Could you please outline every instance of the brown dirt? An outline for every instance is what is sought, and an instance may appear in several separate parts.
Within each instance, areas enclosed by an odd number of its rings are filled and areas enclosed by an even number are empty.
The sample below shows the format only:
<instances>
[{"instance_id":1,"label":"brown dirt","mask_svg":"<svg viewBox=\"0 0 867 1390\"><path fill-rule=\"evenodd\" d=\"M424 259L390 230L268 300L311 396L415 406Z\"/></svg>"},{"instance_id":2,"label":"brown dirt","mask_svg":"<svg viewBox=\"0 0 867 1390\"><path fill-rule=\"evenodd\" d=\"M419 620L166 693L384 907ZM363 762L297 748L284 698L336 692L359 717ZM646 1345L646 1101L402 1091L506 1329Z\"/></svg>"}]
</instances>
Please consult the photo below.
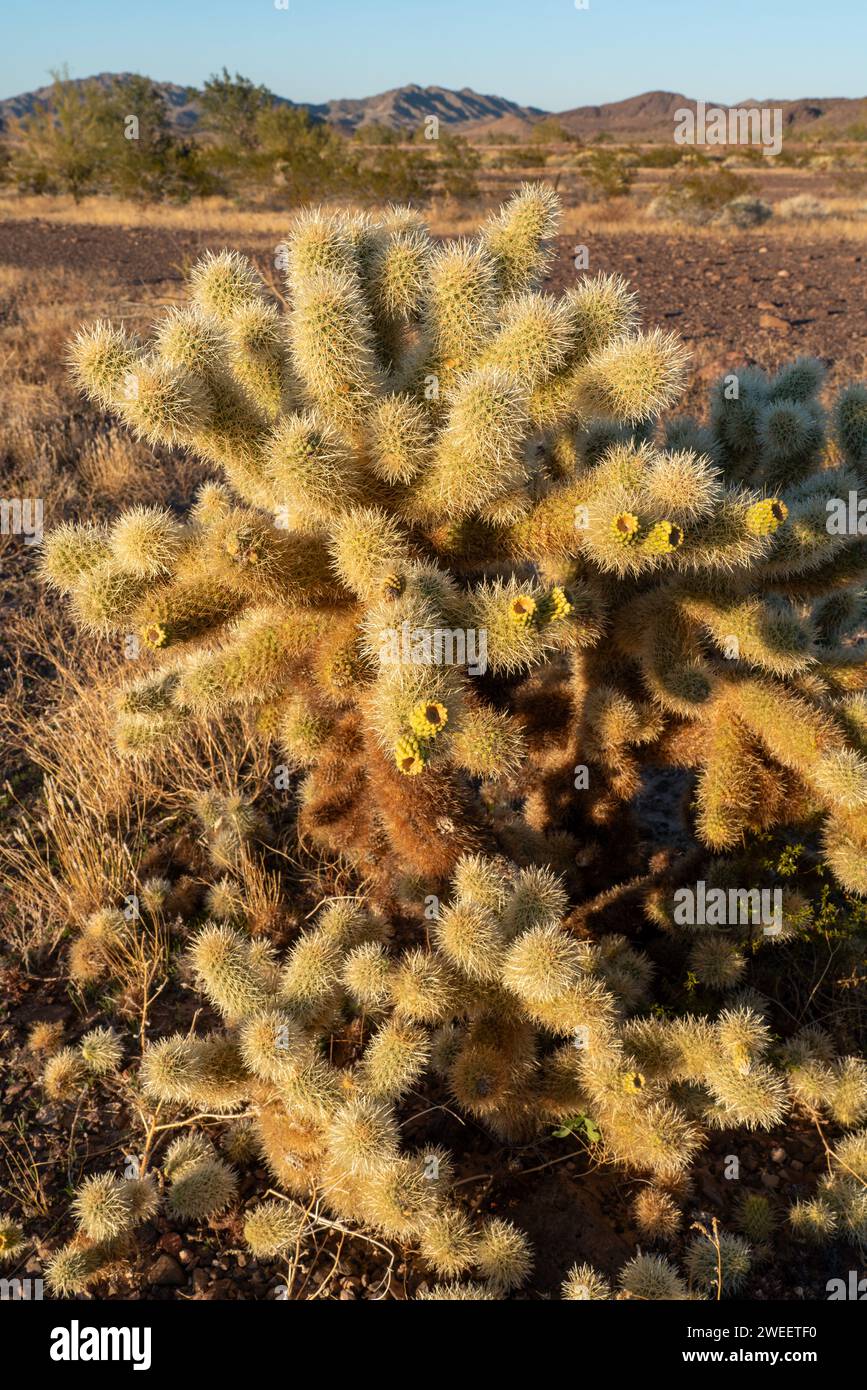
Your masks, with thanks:
<instances>
[{"instance_id":1,"label":"brown dirt","mask_svg":"<svg viewBox=\"0 0 867 1390\"><path fill-rule=\"evenodd\" d=\"M547 285L556 292L566 288L582 274L574 268L575 247L588 245L590 273L621 272L637 291L645 324L674 331L694 349L696 376L703 381L728 368L752 362L770 369L802 352L822 357L834 373L850 379L864 374L867 361L867 280L864 251L854 242L799 244L764 230L723 238L662 235L658 233L582 236L580 231L558 238L556 261ZM26 269L62 268L116 276L131 288L183 280L185 268L205 249L221 249L229 238L222 230L71 225L35 220L0 223L0 264ZM242 237L239 246L267 270L275 247L271 236Z\"/></svg>"}]
</instances>

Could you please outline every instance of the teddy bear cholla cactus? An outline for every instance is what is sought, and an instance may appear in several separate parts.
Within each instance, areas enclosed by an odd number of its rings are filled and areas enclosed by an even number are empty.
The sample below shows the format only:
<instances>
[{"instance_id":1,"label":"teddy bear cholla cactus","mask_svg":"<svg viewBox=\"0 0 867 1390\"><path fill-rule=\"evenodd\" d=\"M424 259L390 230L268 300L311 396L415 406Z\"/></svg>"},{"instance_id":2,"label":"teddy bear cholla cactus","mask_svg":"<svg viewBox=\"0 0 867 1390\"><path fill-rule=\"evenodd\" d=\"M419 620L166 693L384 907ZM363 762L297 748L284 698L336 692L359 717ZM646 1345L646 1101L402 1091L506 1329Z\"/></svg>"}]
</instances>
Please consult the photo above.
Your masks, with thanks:
<instances>
[{"instance_id":1,"label":"teddy bear cholla cactus","mask_svg":"<svg viewBox=\"0 0 867 1390\"><path fill-rule=\"evenodd\" d=\"M653 441L653 420L680 392L685 356L671 337L637 332L634 298L618 277L585 278L558 300L538 292L558 211L552 191L528 185L471 240L435 245L411 212L301 216L285 245L289 313L280 317L255 269L235 252L207 256L192 273L190 304L165 316L149 349L103 322L80 334L73 353L78 378L97 402L149 439L184 445L222 469L229 485L206 484L184 524L160 508L132 508L111 526L60 527L47 541L45 572L95 630L134 633L166 660L120 696L120 745L133 752L171 744L190 718L248 705L304 776L300 828L328 846L379 860L390 845L407 868L447 876L462 851L482 847L484 818L463 777L501 778L509 793L524 796L525 838L564 828L565 819L610 823L635 793L643 762L668 762L698 770L697 831L712 850L731 849L750 828L824 815L826 856L845 887L864 890L867 855L863 649L848 640L863 619L864 536L830 534L825 501L863 488L867 447L867 393L853 386L837 400L829 451L818 364L802 359L770 380L750 370L716 388L709 430L687 417L671 421L662 447ZM435 633L485 633L493 689L458 665L429 663ZM528 705L549 710L544 736L524 765ZM591 792L576 811L572 778L577 764L592 768Z\"/></svg>"},{"instance_id":2,"label":"teddy bear cholla cactus","mask_svg":"<svg viewBox=\"0 0 867 1390\"><path fill-rule=\"evenodd\" d=\"M266 944L222 923L206 925L193 942L192 959L204 992L226 1021L226 1030L198 1037L173 1035L150 1044L140 1074L146 1093L165 1104L228 1115L246 1107L272 1175L291 1198L308 1199L314 1191L334 1214L395 1239L415 1242L436 1274L449 1280L473 1270L501 1294L522 1281L529 1267L525 1242L506 1222L475 1229L449 1197L451 1162L442 1149L403 1150L395 1108L430 1068L442 1077L454 1104L507 1140L526 1140L558 1121L590 1113L600 1126L607 1157L669 1180L685 1170L701 1142L701 1123L770 1128L790 1103L784 1075L766 1060L770 1033L760 1017L746 1006L724 1010L715 1022L689 1016L668 1023L639 1013L652 974L648 960L618 935L595 943L577 939L562 922L566 898L561 882L547 870L514 870L501 861L466 855L457 866L454 898L433 925L434 947L392 950L384 924L356 899L329 900L280 963ZM253 1238L265 1247L270 1219L266 1211L253 1224Z\"/></svg>"},{"instance_id":3,"label":"teddy bear cholla cactus","mask_svg":"<svg viewBox=\"0 0 867 1390\"><path fill-rule=\"evenodd\" d=\"M789 1210L788 1216L791 1227L798 1238L818 1245L836 1239L846 1240L858 1246L862 1252L867 1250L867 1129L862 1129L839 1139L829 1157L829 1172L822 1180L814 1197L796 1201Z\"/></svg>"},{"instance_id":4,"label":"teddy bear cholla cactus","mask_svg":"<svg viewBox=\"0 0 867 1390\"><path fill-rule=\"evenodd\" d=\"M612 431L595 426L575 443L585 466L576 479L555 489L517 530L526 536L526 553L547 569L575 553L569 505L583 506L588 530L582 547L602 572L594 581L611 615L604 640L573 652L571 688L552 671L547 690L571 698L580 730L543 797L530 790L534 826L554 826L568 804L573 767L585 761L596 768L607 791L591 814L604 821L615 802L635 795L643 762L668 763L697 770L695 829L714 852L736 850L748 831L823 818L824 853L839 881L852 891L867 892L867 762L864 732L866 667L863 641L867 544L864 528L843 530L831 522L839 501L859 496L867 478L867 392L859 385L842 392L834 406L832 431L816 396L824 378L821 364L803 358L770 379L753 370L725 379L715 388L708 428L685 416L667 422L664 452L637 435L611 444ZM671 553L661 558L652 543L661 498L677 534L666 532Z\"/></svg>"},{"instance_id":5,"label":"teddy bear cholla cactus","mask_svg":"<svg viewBox=\"0 0 867 1390\"><path fill-rule=\"evenodd\" d=\"M432 851L448 873L462 850L478 843L458 773L507 778L522 761L520 726L467 679L465 652L446 665L420 658L416 635L487 633L487 667L497 676L518 676L553 654L598 640L602 629L598 597L572 566L534 567L535 538L562 504L563 480L578 468L568 430L602 412L621 421L649 418L671 402L683 378L683 353L672 337L637 332L634 299L617 277L587 279L557 300L536 290L550 261L547 242L558 220L555 194L528 185L474 239L435 245L411 211L394 208L383 216L307 214L299 218L285 248L289 312L281 317L251 263L232 251L205 257L191 275L189 305L167 313L148 348L103 322L81 332L72 350L76 376L95 401L149 440L182 445L222 469L228 484L206 484L184 523L159 507L133 507L108 527L63 525L48 538L44 565L49 581L70 594L79 620L102 633L133 633L164 660L120 697L119 739L131 753L168 745L191 718L252 705L293 764L307 770L301 821L332 844L396 844L404 861L429 868ZM650 519L661 526L638 547L662 562L675 534L661 497ZM609 551L611 517L600 513L581 552L592 563L593 536ZM456 826L451 846L436 848L444 827Z\"/></svg>"},{"instance_id":6,"label":"teddy bear cholla cactus","mask_svg":"<svg viewBox=\"0 0 867 1390\"><path fill-rule=\"evenodd\" d=\"M167 1211L174 1221L200 1220L221 1214L236 1197L237 1181L233 1169L217 1156L208 1138L193 1131L176 1139L167 1150L162 1165L161 1184L154 1175L122 1178L110 1172L91 1175L78 1187L72 1206L77 1228L74 1238L55 1253L46 1270L49 1286L61 1298L78 1294L128 1264L137 1227L155 1215L161 1205L161 1187L167 1191Z\"/></svg>"}]
</instances>

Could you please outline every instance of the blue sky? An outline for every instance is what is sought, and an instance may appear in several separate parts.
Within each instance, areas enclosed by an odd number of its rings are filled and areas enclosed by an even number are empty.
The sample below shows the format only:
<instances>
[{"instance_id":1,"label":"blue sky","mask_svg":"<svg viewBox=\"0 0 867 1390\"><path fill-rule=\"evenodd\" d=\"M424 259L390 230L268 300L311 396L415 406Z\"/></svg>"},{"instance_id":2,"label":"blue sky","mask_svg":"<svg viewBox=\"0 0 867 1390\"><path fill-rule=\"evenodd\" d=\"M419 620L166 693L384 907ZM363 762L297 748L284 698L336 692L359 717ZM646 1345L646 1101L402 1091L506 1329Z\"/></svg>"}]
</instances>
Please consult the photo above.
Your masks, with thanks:
<instances>
[{"instance_id":1,"label":"blue sky","mask_svg":"<svg viewBox=\"0 0 867 1390\"><path fill-rule=\"evenodd\" d=\"M343 96L365 96L410 82L472 88L553 110L619 99L658 87L725 103L749 98L867 95L867 0L589 0L589 9L576 10L575 0L285 0L221 0L0 0L4 46L0 62L0 98L46 84L50 70L67 63L72 77L123 69L196 86L224 64L294 100L315 102Z\"/></svg>"}]
</instances>

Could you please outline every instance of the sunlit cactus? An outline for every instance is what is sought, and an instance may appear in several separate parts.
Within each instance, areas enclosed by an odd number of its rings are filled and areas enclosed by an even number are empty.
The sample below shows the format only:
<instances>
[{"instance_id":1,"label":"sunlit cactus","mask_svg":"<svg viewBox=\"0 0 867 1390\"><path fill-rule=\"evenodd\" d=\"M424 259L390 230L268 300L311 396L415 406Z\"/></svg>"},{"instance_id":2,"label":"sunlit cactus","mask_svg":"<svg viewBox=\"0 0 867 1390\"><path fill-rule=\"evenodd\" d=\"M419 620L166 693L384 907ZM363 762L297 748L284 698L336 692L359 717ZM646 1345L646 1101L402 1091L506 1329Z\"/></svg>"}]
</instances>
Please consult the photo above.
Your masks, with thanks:
<instances>
[{"instance_id":1,"label":"sunlit cactus","mask_svg":"<svg viewBox=\"0 0 867 1390\"><path fill-rule=\"evenodd\" d=\"M42 572L85 627L145 658L141 674L117 687L117 745L124 755L163 763L239 726L249 758L272 757L286 809L262 813L237 787L198 791L196 854L214 870L183 963L221 1024L146 1040L136 1077L146 1104L246 1128L246 1147L291 1201L266 1200L245 1213L246 1240L258 1259L289 1257L305 1230L297 1200L417 1249L438 1284L429 1299L507 1297L531 1275L527 1238L499 1214L477 1223L458 1204L445 1151L416 1147L405 1110L434 1072L443 1103L508 1145L586 1124L600 1158L646 1178L632 1211L643 1241L673 1241L683 1217L667 1186L687 1172L709 1130L772 1130L794 1109L852 1131L867 1121L867 1068L806 1032L783 1044L763 978L775 951L803 939L804 898L786 883L773 924L751 907L735 922L678 915L682 890L746 893L776 882L769 837L782 828L825 873L828 893L867 894L867 721L863 635L867 537L831 516L867 485L867 393L854 385L823 405L824 369L804 358L768 377L756 368L728 375L713 388L708 421L668 413L686 384L686 352L669 333L640 330L635 297L618 276L584 277L556 298L542 288L556 252L557 195L528 184L470 240L436 241L407 212L301 214L286 238L286 312L251 263L233 251L205 257L190 275L190 302L168 311L147 346L102 323L82 331L71 351L78 383L143 439L187 450L222 475L176 509L134 505L109 523L64 524L45 539ZM654 1299L736 1293L749 1274L750 1252L740 1235L690 1244L686 1279L658 1253L638 1254L620 1274L619 1297ZM273 942L250 936L244 874L266 851L348 893ZM160 1159L170 1215L182 1221L222 1216L236 1202L238 1178L207 1139L177 1138ZM86 1289L124 1227L120 1206L144 1210L149 1194L98 1179L77 1199L85 1241L55 1256L54 1288ZM44 1062L47 1097L68 1100L118 1072L128 1050L100 1027ZM799 1236L863 1231L853 1176L864 1157L854 1137L821 1191L789 1217ZM136 936L117 907L86 917L69 948L70 973L81 992L110 977L112 953ZM651 844L638 801L660 767L682 773L685 853ZM613 1298L612 1286L588 1265L576 1264L563 1285L567 1300ZM761 1248L767 1213L744 1206L738 1227ZM168 921L169 889L141 889L146 915Z\"/></svg>"},{"instance_id":2,"label":"sunlit cactus","mask_svg":"<svg viewBox=\"0 0 867 1390\"><path fill-rule=\"evenodd\" d=\"M123 1055L122 1045L116 1034L109 1028L100 1027L90 1031L82 1037L79 1043L79 1050L88 1070L97 1075L109 1074L118 1071Z\"/></svg>"},{"instance_id":3,"label":"sunlit cactus","mask_svg":"<svg viewBox=\"0 0 867 1390\"><path fill-rule=\"evenodd\" d=\"M666 1191L650 1186L642 1188L634 1199L632 1210L636 1225L639 1231L645 1238L656 1241L670 1240L676 1235L682 1223L682 1215L672 1197Z\"/></svg>"},{"instance_id":4,"label":"sunlit cactus","mask_svg":"<svg viewBox=\"0 0 867 1390\"><path fill-rule=\"evenodd\" d=\"M683 1300L688 1296L685 1283L672 1263L663 1256L638 1254L625 1265L620 1274L620 1288L627 1297L650 1301L662 1301Z\"/></svg>"},{"instance_id":5,"label":"sunlit cactus","mask_svg":"<svg viewBox=\"0 0 867 1390\"><path fill-rule=\"evenodd\" d=\"M220 1214L234 1201L237 1189L237 1180L233 1169L215 1155L212 1145L206 1141L191 1142L189 1137L175 1141L167 1152L164 1164L164 1172L169 1182L167 1204L169 1212L179 1220L202 1220ZM194 1141L199 1137L191 1136Z\"/></svg>"},{"instance_id":6,"label":"sunlit cactus","mask_svg":"<svg viewBox=\"0 0 867 1390\"><path fill-rule=\"evenodd\" d=\"M18 1224L4 1214L0 1213L0 1264L16 1258L26 1249L27 1243L24 1232Z\"/></svg>"},{"instance_id":7,"label":"sunlit cactus","mask_svg":"<svg viewBox=\"0 0 867 1390\"><path fill-rule=\"evenodd\" d=\"M613 1297L610 1283L590 1265L577 1263L570 1268L561 1290L563 1300L570 1301L609 1301Z\"/></svg>"},{"instance_id":8,"label":"sunlit cactus","mask_svg":"<svg viewBox=\"0 0 867 1390\"><path fill-rule=\"evenodd\" d=\"M260 1259L274 1258L294 1247L304 1229L304 1212L294 1203L270 1200L259 1203L246 1214L244 1224L244 1237L253 1255Z\"/></svg>"},{"instance_id":9,"label":"sunlit cactus","mask_svg":"<svg viewBox=\"0 0 867 1390\"><path fill-rule=\"evenodd\" d=\"M691 1280L698 1291L715 1298L737 1292L744 1284L752 1265L752 1250L748 1241L739 1236L724 1232L718 1232L714 1241L703 1234L696 1235L689 1244L686 1259L686 1267Z\"/></svg>"},{"instance_id":10,"label":"sunlit cactus","mask_svg":"<svg viewBox=\"0 0 867 1390\"><path fill-rule=\"evenodd\" d=\"M473 676L500 671L519 680L531 667L601 641L606 597L578 571L593 559L574 523L590 478L581 446L566 436L588 431L599 411L626 424L659 415L683 381L683 352L672 338L638 332L634 297L617 277L588 279L558 300L540 292L560 211L553 191L528 184L472 240L436 245L414 218L311 213L298 217L285 246L290 309L282 319L255 267L235 252L209 253L191 273L190 304L168 310L148 348L102 322L80 333L72 349L73 368L82 387L149 440L181 444L222 468L241 505L217 484L207 483L185 519L155 506L131 508L110 527L62 527L46 541L45 577L70 595L80 620L99 633L137 634L146 647L172 656L164 683L131 688L120 696L118 738L122 751L136 756L165 751L190 725L238 706L269 706L263 726L281 738L296 769L309 769L311 795L320 769L341 756L342 729L330 718L335 624L364 631L374 608L377 637L398 637L396 652L381 640L343 685L339 702L358 711L362 732L382 739L382 711L393 698L394 666L453 667L448 693L433 679L418 697L446 711L433 731L408 709L386 742L401 778L390 781L363 759L353 795L370 798L397 854L422 856L399 829L411 821L435 834L435 818L415 789L439 776L443 788L427 804L459 799L460 778L514 783L528 751L509 709L471 698ZM683 525L670 496L642 516L648 564L679 549ZM501 587L484 584L489 550L515 572ZM558 569L541 583L528 572L527 560L548 571L547 544L554 543ZM320 832L312 794L304 831ZM527 622L514 621L521 593L528 596ZM350 840L344 847L364 859L372 847ZM381 606L399 598L391 619Z\"/></svg>"},{"instance_id":11,"label":"sunlit cactus","mask_svg":"<svg viewBox=\"0 0 867 1390\"><path fill-rule=\"evenodd\" d=\"M80 1094L87 1079L87 1066L80 1052L74 1048L64 1047L50 1056L43 1071L43 1084L47 1095L53 1099L68 1101Z\"/></svg>"}]
</instances>

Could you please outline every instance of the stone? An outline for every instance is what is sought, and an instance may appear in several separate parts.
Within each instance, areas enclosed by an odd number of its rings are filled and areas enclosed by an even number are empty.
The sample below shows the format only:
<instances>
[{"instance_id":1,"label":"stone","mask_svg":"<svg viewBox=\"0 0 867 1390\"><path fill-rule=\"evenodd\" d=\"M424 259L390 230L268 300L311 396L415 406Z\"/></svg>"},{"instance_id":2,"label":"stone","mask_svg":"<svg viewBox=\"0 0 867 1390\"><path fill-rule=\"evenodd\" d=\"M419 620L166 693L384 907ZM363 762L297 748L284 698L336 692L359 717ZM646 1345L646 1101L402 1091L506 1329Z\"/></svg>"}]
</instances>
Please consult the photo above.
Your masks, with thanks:
<instances>
[{"instance_id":1,"label":"stone","mask_svg":"<svg viewBox=\"0 0 867 1390\"><path fill-rule=\"evenodd\" d=\"M153 1286L162 1287L176 1287L185 1283L186 1277L181 1265L171 1255L164 1253L157 1258L151 1266L147 1276L147 1282Z\"/></svg>"}]
</instances>

